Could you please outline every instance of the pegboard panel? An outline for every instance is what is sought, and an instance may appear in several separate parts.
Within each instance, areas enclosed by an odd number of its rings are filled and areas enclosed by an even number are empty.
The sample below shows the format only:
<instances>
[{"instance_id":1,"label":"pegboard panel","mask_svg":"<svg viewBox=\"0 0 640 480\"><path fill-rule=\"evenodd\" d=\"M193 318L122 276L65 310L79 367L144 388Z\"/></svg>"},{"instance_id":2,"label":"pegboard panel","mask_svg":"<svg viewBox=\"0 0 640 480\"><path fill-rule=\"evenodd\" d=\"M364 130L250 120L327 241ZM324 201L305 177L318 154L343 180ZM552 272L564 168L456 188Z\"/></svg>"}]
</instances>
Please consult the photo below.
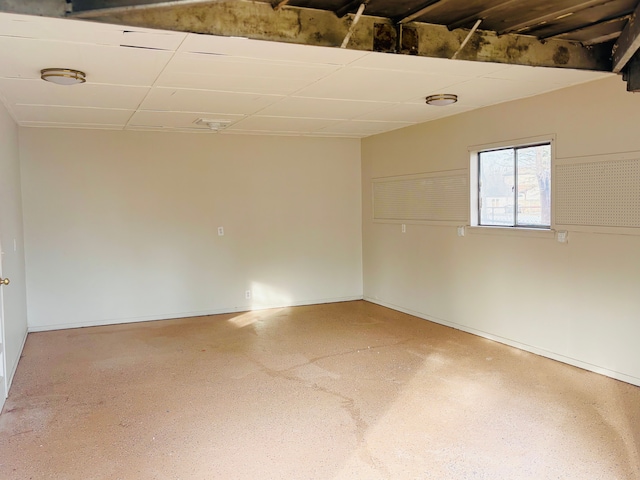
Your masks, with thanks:
<instances>
[{"instance_id":1,"label":"pegboard panel","mask_svg":"<svg viewBox=\"0 0 640 480\"><path fill-rule=\"evenodd\" d=\"M640 151L632 158L617 160L595 161L557 165L555 171L555 225L595 226L603 227L640 228Z\"/></svg>"},{"instance_id":2,"label":"pegboard panel","mask_svg":"<svg viewBox=\"0 0 640 480\"><path fill-rule=\"evenodd\" d=\"M461 171L442 172L431 174L424 174L407 177L395 177L375 179L373 183L373 211L374 221L446 222L458 224L467 222L469 211L469 193L467 171Z\"/></svg>"}]
</instances>

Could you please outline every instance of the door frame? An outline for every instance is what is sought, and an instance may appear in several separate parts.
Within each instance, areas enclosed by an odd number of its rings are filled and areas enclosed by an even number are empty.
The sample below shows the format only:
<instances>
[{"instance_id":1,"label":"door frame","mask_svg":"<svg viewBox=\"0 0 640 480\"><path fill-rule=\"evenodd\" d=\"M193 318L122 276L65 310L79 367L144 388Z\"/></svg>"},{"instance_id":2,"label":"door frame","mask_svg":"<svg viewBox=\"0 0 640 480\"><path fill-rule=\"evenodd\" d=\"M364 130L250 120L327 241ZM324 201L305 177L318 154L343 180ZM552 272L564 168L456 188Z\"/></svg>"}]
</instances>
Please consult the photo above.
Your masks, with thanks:
<instances>
[{"instance_id":1,"label":"door frame","mask_svg":"<svg viewBox=\"0 0 640 480\"><path fill-rule=\"evenodd\" d=\"M3 286L0 286L0 414L1 412L8 394L8 378L7 365L5 333L4 309ZM2 276L2 257L4 253L0 242L0 279Z\"/></svg>"}]
</instances>

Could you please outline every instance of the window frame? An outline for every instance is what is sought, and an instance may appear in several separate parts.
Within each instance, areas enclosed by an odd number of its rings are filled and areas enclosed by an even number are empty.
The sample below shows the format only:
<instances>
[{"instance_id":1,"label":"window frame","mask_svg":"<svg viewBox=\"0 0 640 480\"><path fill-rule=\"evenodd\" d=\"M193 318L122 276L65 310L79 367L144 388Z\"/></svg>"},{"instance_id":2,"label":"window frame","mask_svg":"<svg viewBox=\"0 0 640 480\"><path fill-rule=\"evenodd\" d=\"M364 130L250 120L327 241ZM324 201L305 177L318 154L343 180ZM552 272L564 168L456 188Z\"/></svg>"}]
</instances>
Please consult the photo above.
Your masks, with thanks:
<instances>
[{"instance_id":1,"label":"window frame","mask_svg":"<svg viewBox=\"0 0 640 480\"><path fill-rule=\"evenodd\" d=\"M472 146L468 148L470 156L470 177L469 181L470 191L470 227L474 230L508 232L538 232L542 234L549 232L554 232L555 225L554 218L554 191L555 185L554 181L555 149L555 134L549 134L532 137ZM532 147L549 144L551 156L550 161L550 222L549 226L521 225L485 225L480 223L480 152ZM514 181L517 181L517 170L514 174Z\"/></svg>"}]
</instances>

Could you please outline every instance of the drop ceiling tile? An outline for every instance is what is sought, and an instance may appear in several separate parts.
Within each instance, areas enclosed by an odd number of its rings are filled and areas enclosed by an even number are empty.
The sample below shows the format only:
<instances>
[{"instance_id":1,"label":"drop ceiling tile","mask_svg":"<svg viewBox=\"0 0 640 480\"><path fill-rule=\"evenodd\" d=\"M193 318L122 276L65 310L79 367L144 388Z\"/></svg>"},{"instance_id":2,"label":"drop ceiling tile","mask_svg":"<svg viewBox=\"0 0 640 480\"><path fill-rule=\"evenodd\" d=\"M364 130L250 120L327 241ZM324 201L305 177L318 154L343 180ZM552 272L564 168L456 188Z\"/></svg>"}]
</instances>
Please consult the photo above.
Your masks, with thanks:
<instances>
[{"instance_id":1,"label":"drop ceiling tile","mask_svg":"<svg viewBox=\"0 0 640 480\"><path fill-rule=\"evenodd\" d=\"M410 103L392 105L357 117L358 120L382 121L391 122L402 122L421 123L471 110L473 107L458 104L442 107L427 105L424 101L420 104Z\"/></svg>"},{"instance_id":2,"label":"drop ceiling tile","mask_svg":"<svg viewBox=\"0 0 640 480\"><path fill-rule=\"evenodd\" d=\"M534 95L546 92L554 89L535 82L514 81L510 80L487 78L480 78L457 86L446 93L454 93L458 95L458 103L467 106L485 106ZM434 91L429 93L442 93ZM417 102L420 99L413 99Z\"/></svg>"},{"instance_id":3,"label":"drop ceiling tile","mask_svg":"<svg viewBox=\"0 0 640 480\"><path fill-rule=\"evenodd\" d=\"M118 44L115 39L122 34L122 27L98 23L59 18L52 18L34 15L3 14L0 20L0 35L13 36L36 39L42 39L106 45Z\"/></svg>"},{"instance_id":4,"label":"drop ceiling tile","mask_svg":"<svg viewBox=\"0 0 640 480\"><path fill-rule=\"evenodd\" d=\"M177 127L141 126L132 125L124 127L124 130L131 131L152 131L175 132L188 133L203 134L207 135L216 134L222 133L222 131L214 131L204 127L200 126Z\"/></svg>"},{"instance_id":5,"label":"drop ceiling tile","mask_svg":"<svg viewBox=\"0 0 640 480\"><path fill-rule=\"evenodd\" d=\"M194 123L199 119L204 118L215 120L224 120L236 122L246 117L242 115L214 114L187 112L174 112L152 111L139 110L135 112L129 121L127 126L134 127L149 127L172 128L196 128L208 130L207 126L199 126Z\"/></svg>"},{"instance_id":6,"label":"drop ceiling tile","mask_svg":"<svg viewBox=\"0 0 640 480\"><path fill-rule=\"evenodd\" d=\"M248 76L234 75L208 75L181 73L164 73L159 80L156 85L162 87L170 87L222 91L248 93L285 95L293 93L309 84L309 81L298 79L287 79L271 77Z\"/></svg>"},{"instance_id":7,"label":"drop ceiling tile","mask_svg":"<svg viewBox=\"0 0 640 480\"><path fill-rule=\"evenodd\" d=\"M171 111L180 112L204 112L226 114L239 114L246 115L255 113L282 98L282 96L223 92L156 87L152 89L140 107L144 110Z\"/></svg>"},{"instance_id":8,"label":"drop ceiling tile","mask_svg":"<svg viewBox=\"0 0 640 480\"><path fill-rule=\"evenodd\" d=\"M316 133L348 134L350 135L367 136L381 133L412 125L412 123L406 122L385 122L355 121L349 121L336 123Z\"/></svg>"},{"instance_id":9,"label":"drop ceiling tile","mask_svg":"<svg viewBox=\"0 0 640 480\"><path fill-rule=\"evenodd\" d=\"M44 106L23 105L14 105L12 109L19 123L23 122L41 122L54 123L77 124L91 124L95 125L99 124L118 125L124 126L133 112L132 110L116 109L85 108L79 107Z\"/></svg>"},{"instance_id":10,"label":"drop ceiling tile","mask_svg":"<svg viewBox=\"0 0 640 480\"><path fill-rule=\"evenodd\" d=\"M321 98L397 102L401 102L436 89L446 88L469 79L465 77L419 73L378 70L374 71L361 68L345 68L296 93L299 96Z\"/></svg>"},{"instance_id":11,"label":"drop ceiling tile","mask_svg":"<svg viewBox=\"0 0 640 480\"><path fill-rule=\"evenodd\" d=\"M298 80L317 81L342 67L336 65L332 65L262 60L208 54L186 53L177 53L164 71L170 73L187 73L194 74L227 75L265 77Z\"/></svg>"},{"instance_id":12,"label":"drop ceiling tile","mask_svg":"<svg viewBox=\"0 0 640 480\"><path fill-rule=\"evenodd\" d=\"M23 121L19 123L23 127L37 127L60 128L83 129L108 130L123 130L123 126L120 124L106 124L102 123L98 124L83 123L67 123L51 122L29 121Z\"/></svg>"},{"instance_id":13,"label":"drop ceiling tile","mask_svg":"<svg viewBox=\"0 0 640 480\"><path fill-rule=\"evenodd\" d=\"M359 51L317 46L308 46L289 43L283 43L253 40L243 38L211 36L192 34L185 41L180 48L180 52L205 53L268 60L337 65L345 65L365 56L370 52Z\"/></svg>"},{"instance_id":14,"label":"drop ceiling tile","mask_svg":"<svg viewBox=\"0 0 640 480\"><path fill-rule=\"evenodd\" d=\"M87 83L78 85L62 86L40 80L26 79L12 79L0 78L0 88L9 104L25 104L54 105L127 109L136 109L150 88L147 87L104 85Z\"/></svg>"},{"instance_id":15,"label":"drop ceiling tile","mask_svg":"<svg viewBox=\"0 0 640 480\"><path fill-rule=\"evenodd\" d=\"M87 75L87 81L93 83L151 86L173 54L168 51L154 50L125 47L82 44L36 39L27 39L11 37L0 37L0 51L4 51L0 65L0 77L17 78L39 78L41 69L53 67L83 70Z\"/></svg>"},{"instance_id":16,"label":"drop ceiling tile","mask_svg":"<svg viewBox=\"0 0 640 480\"><path fill-rule=\"evenodd\" d=\"M234 130L226 129L218 133L225 135L246 135L269 136L284 136L288 137L295 136L306 136L309 134L297 132L277 131L248 130Z\"/></svg>"},{"instance_id":17,"label":"drop ceiling tile","mask_svg":"<svg viewBox=\"0 0 640 480\"><path fill-rule=\"evenodd\" d=\"M227 130L243 130L258 131L281 132L294 132L299 133L312 132L327 127L334 122L331 120L300 118L272 117L262 116L252 116L241 121L227 128Z\"/></svg>"},{"instance_id":18,"label":"drop ceiling tile","mask_svg":"<svg viewBox=\"0 0 640 480\"><path fill-rule=\"evenodd\" d=\"M306 98L293 96L285 98L261 111L261 115L294 117L296 116L312 118L339 119L349 119L381 108L390 104L382 102L376 102Z\"/></svg>"},{"instance_id":19,"label":"drop ceiling tile","mask_svg":"<svg viewBox=\"0 0 640 480\"><path fill-rule=\"evenodd\" d=\"M109 45L114 46L127 45L175 51L188 34L183 32L176 32L124 26L65 18L51 18L32 15L3 14L0 20L0 35L12 36L99 45Z\"/></svg>"},{"instance_id":20,"label":"drop ceiling tile","mask_svg":"<svg viewBox=\"0 0 640 480\"><path fill-rule=\"evenodd\" d=\"M130 28L128 27L122 31L119 40L119 45L126 45L143 48L163 50L176 51L188 34L184 32L175 32L146 29Z\"/></svg>"},{"instance_id":21,"label":"drop ceiling tile","mask_svg":"<svg viewBox=\"0 0 640 480\"><path fill-rule=\"evenodd\" d=\"M373 52L368 55L361 58L353 62L350 66L374 69L384 69L410 72L440 74L454 75L466 77L475 77L489 74L500 71L508 67L510 65L486 62L478 62L426 57L411 55L394 54Z\"/></svg>"},{"instance_id":22,"label":"drop ceiling tile","mask_svg":"<svg viewBox=\"0 0 640 480\"><path fill-rule=\"evenodd\" d=\"M576 84L598 79L613 75L611 72L600 72L570 69L535 67L529 67L517 65L512 65L505 69L485 75L488 78L492 78L519 81L535 82L550 86L559 85L566 86L570 84Z\"/></svg>"}]
</instances>

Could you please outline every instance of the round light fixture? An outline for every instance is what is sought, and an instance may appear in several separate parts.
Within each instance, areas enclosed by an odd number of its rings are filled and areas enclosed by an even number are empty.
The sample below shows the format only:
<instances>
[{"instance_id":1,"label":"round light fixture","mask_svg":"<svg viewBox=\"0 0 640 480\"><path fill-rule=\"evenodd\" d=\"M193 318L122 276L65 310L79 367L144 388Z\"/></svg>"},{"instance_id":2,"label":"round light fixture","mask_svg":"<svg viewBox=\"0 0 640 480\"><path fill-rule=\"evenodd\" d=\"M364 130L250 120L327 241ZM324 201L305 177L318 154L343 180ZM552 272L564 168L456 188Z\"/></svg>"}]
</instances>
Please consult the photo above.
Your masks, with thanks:
<instances>
[{"instance_id":1,"label":"round light fixture","mask_svg":"<svg viewBox=\"0 0 640 480\"><path fill-rule=\"evenodd\" d=\"M438 94L434 95L431 95L425 98L428 105L441 106L445 106L450 105L457 102L458 98L456 94Z\"/></svg>"},{"instance_id":2,"label":"round light fixture","mask_svg":"<svg viewBox=\"0 0 640 480\"><path fill-rule=\"evenodd\" d=\"M85 83L86 81L86 76L84 72L72 69L60 68L48 68L41 70L41 79L50 82L61 85L69 85Z\"/></svg>"}]
</instances>

